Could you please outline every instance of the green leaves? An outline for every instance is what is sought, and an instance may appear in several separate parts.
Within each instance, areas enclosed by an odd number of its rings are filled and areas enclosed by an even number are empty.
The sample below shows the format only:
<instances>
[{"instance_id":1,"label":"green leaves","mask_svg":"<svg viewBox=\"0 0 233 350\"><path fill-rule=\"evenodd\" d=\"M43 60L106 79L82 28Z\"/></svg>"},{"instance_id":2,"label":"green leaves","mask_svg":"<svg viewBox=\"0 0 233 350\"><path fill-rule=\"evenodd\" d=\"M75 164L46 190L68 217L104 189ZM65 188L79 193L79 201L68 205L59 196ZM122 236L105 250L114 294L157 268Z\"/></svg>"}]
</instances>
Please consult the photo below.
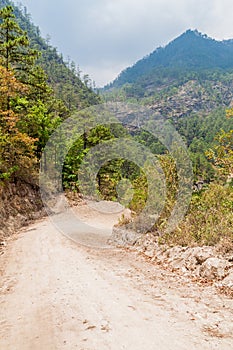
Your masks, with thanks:
<instances>
[{"instance_id":1,"label":"green leaves","mask_svg":"<svg viewBox=\"0 0 233 350\"><path fill-rule=\"evenodd\" d=\"M233 129L226 131L222 130L217 134L216 138L217 144L211 149L207 150L206 154L209 159L212 160L213 163L225 180L226 181L227 180L232 176L233 172ZM233 109L229 109L226 113L227 117L230 118L233 116Z\"/></svg>"},{"instance_id":2,"label":"green leaves","mask_svg":"<svg viewBox=\"0 0 233 350\"><path fill-rule=\"evenodd\" d=\"M8 71L12 66L17 72L17 74L21 75L23 71L29 72L30 68L38 57L38 52L30 48L28 38L25 32L20 28L15 19L15 15L13 13L13 6L8 6L0 10L0 18L1 22L0 27L0 51L1 63Z\"/></svg>"},{"instance_id":3,"label":"green leaves","mask_svg":"<svg viewBox=\"0 0 233 350\"><path fill-rule=\"evenodd\" d=\"M61 118L57 114L52 107L54 100L51 96L53 92L46 82L47 77L40 67L35 66L35 60L39 55L37 51L30 48L28 39L26 34L19 26L16 22L12 7L8 6L0 11L0 93L0 128L1 132L0 167L0 178L9 179L15 176L25 178L30 176L32 180L37 162L35 155L39 158L44 147L51 133L60 122Z\"/></svg>"}]
</instances>

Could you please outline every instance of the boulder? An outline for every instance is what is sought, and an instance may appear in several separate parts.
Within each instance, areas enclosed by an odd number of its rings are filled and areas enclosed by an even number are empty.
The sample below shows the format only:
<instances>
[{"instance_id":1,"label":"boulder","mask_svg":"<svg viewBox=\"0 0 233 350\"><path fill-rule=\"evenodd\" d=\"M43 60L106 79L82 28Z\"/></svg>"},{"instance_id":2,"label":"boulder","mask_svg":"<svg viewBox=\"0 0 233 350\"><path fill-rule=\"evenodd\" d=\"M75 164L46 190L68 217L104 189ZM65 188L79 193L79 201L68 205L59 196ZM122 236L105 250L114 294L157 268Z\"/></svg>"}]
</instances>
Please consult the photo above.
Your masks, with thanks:
<instances>
[{"instance_id":1,"label":"boulder","mask_svg":"<svg viewBox=\"0 0 233 350\"><path fill-rule=\"evenodd\" d=\"M221 282L221 286L227 288L232 289L233 291L233 269L231 269L229 273Z\"/></svg>"},{"instance_id":2,"label":"boulder","mask_svg":"<svg viewBox=\"0 0 233 350\"><path fill-rule=\"evenodd\" d=\"M112 234L109 240L109 243L112 243L121 246L134 245L136 242L139 236L139 234L134 231L127 230L120 227L115 226L113 229Z\"/></svg>"},{"instance_id":3,"label":"boulder","mask_svg":"<svg viewBox=\"0 0 233 350\"><path fill-rule=\"evenodd\" d=\"M220 280L224 278L227 274L227 270L229 267L229 263L227 260L211 257L213 258L208 258L201 266L199 271L200 275L200 277L205 278L208 280L212 280L215 279Z\"/></svg>"},{"instance_id":4,"label":"boulder","mask_svg":"<svg viewBox=\"0 0 233 350\"><path fill-rule=\"evenodd\" d=\"M147 257L152 258L154 258L156 255L156 250L152 248L153 249L146 250L144 253Z\"/></svg>"},{"instance_id":5,"label":"boulder","mask_svg":"<svg viewBox=\"0 0 233 350\"><path fill-rule=\"evenodd\" d=\"M213 257L214 254L213 249L212 247L196 247L194 248L193 249L193 255L195 258L197 262L197 264L201 265L202 264L209 258Z\"/></svg>"}]
</instances>

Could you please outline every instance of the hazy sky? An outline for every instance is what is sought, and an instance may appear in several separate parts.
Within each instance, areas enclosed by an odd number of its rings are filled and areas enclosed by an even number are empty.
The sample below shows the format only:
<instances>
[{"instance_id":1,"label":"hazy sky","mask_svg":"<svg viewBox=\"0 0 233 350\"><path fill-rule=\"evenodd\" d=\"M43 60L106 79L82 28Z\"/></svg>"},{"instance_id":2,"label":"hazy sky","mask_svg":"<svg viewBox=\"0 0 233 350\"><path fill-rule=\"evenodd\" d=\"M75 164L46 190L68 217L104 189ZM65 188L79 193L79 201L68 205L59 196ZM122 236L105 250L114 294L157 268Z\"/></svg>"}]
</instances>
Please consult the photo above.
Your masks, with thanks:
<instances>
[{"instance_id":1,"label":"hazy sky","mask_svg":"<svg viewBox=\"0 0 233 350\"><path fill-rule=\"evenodd\" d=\"M31 14L35 24L39 26L44 37L48 34L51 36L51 44L56 47L62 52L65 58L69 57L76 62L84 73L88 73L99 87L111 81L119 74L121 70L134 63L139 59L153 51L159 46L163 46L187 29L196 29L216 39L226 39L233 38L233 0L227 0L21 0Z\"/></svg>"}]
</instances>

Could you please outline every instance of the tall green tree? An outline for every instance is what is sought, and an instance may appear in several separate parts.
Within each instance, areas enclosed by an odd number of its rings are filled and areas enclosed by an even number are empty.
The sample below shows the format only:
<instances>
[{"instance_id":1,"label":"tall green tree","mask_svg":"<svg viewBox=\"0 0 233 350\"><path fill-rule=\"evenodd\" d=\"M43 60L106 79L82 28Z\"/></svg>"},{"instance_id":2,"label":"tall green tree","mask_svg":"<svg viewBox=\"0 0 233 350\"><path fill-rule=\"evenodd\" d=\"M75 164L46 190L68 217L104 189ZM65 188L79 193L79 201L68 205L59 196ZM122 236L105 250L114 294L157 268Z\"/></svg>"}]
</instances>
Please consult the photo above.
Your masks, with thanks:
<instances>
[{"instance_id":1,"label":"tall green tree","mask_svg":"<svg viewBox=\"0 0 233 350\"><path fill-rule=\"evenodd\" d=\"M35 169L36 160L35 155L39 159L49 136L61 120L61 116L65 114L66 110L60 101L56 100L52 90L47 83L47 77L42 68L36 64L36 60L39 56L38 51L31 49L27 34L19 26L14 15L12 6L8 6L0 10L0 90L1 94L0 103L0 136L1 142L0 167L1 177L25 176L28 173L32 173L32 168Z\"/></svg>"},{"instance_id":2,"label":"tall green tree","mask_svg":"<svg viewBox=\"0 0 233 350\"><path fill-rule=\"evenodd\" d=\"M12 96L6 94L7 101L6 106L9 116L12 109L17 115L17 127L22 133L27 134L32 138L36 140L35 145L36 158L40 158L43 149L51 133L59 123L63 119L67 116L67 109L62 102L57 100L52 89L47 82L48 78L43 69L37 64L37 60L40 55L39 51L32 49L26 32L21 29L17 22L13 12L14 10L12 6L8 6L0 10L0 63L8 71L12 71L15 77L27 90L27 94L15 94Z\"/></svg>"},{"instance_id":3,"label":"tall green tree","mask_svg":"<svg viewBox=\"0 0 233 350\"><path fill-rule=\"evenodd\" d=\"M16 21L12 6L8 6L1 9L0 12L0 49L1 63L8 71L11 67L17 72L17 76L23 77L27 76L34 64L39 55L38 51L30 48L30 44L26 32L22 30Z\"/></svg>"}]
</instances>

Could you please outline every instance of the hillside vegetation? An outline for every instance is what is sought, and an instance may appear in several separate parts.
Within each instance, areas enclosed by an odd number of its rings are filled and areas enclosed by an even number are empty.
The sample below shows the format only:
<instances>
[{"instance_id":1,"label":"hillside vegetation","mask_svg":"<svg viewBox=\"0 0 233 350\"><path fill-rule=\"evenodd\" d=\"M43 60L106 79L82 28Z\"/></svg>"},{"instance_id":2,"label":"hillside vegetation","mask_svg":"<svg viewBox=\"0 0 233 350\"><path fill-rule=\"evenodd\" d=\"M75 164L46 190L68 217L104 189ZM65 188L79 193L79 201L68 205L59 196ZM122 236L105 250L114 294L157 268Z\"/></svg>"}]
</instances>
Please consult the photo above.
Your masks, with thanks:
<instances>
[{"instance_id":1,"label":"hillside vegetation","mask_svg":"<svg viewBox=\"0 0 233 350\"><path fill-rule=\"evenodd\" d=\"M233 162L232 156L233 144L233 121L231 108L233 101L233 40L217 41L196 31L189 30L163 48L159 48L132 66L126 69L110 84L104 88L106 100L123 101L129 101L148 106L155 112L156 119L162 118L171 122L183 137L187 145L193 165L194 177L194 192L189 211L185 219L176 230L169 235L162 235L159 241L171 244L216 244L220 242L226 242L225 249L232 249L233 237L233 211L232 168L229 164ZM154 227L154 231L161 235L167 219L173 207L177 190L175 183L175 168L166 175L171 180L167 183L168 189L167 205L159 221ZM139 129L136 133L136 139L164 160L168 151L160 142L147 132ZM143 120L136 119L134 125L143 125ZM133 210L138 210L138 206L134 203L130 203Z\"/></svg>"},{"instance_id":2,"label":"hillside vegetation","mask_svg":"<svg viewBox=\"0 0 233 350\"><path fill-rule=\"evenodd\" d=\"M193 73L202 74L214 71L232 71L233 67L232 57L233 51L233 40L219 41L210 38L200 33L196 30L187 30L187 31L164 47L160 47L150 54L139 61L131 67L124 70L108 87L120 87L127 83L133 83L146 88L160 86L161 84L161 80L167 79L167 82L176 80L187 74L191 77Z\"/></svg>"},{"instance_id":3,"label":"hillside vegetation","mask_svg":"<svg viewBox=\"0 0 233 350\"><path fill-rule=\"evenodd\" d=\"M79 176L82 171L82 163L86 161L86 156L91 149L99 144L123 137L130 141L125 147L126 154L132 140L142 144L156 155L166 179L167 195L165 205L159 219L152 230L162 243L189 245L190 244L217 244L221 242L230 249L233 238L232 226L233 222L232 173L233 123L231 103L233 99L232 41L217 42L195 31L188 31L163 49L159 49L122 73L119 77L109 88L102 99L137 103L150 106L156 118L163 117L173 124L182 136L187 145L195 176L194 192L189 211L185 219L171 235L164 235L164 228L176 202L177 193L179 189L176 165L166 148L148 132L139 128L142 121L137 120L138 129L128 130L119 125L100 125L93 129L87 131L86 124L93 117L90 111L83 111L82 129L84 133L74 143L66 157L62 171L63 188L79 192ZM13 192L17 199L11 207L14 217L23 200L16 192L23 182L38 190L38 175L41 156L49 137L58 126L76 111L101 102L101 98L92 89L88 75L81 80L80 72L74 63L65 63L62 56L47 42L40 35L39 29L32 24L26 10L11 5L10 1L0 0L0 176L1 196L6 201ZM148 194L148 184L146 176L141 168L127 159L122 158L119 151L119 157L104 163L98 171L95 191L101 198L114 201L119 200L118 185L125 181L127 187L130 183L134 193L128 206L137 214L141 212L147 202ZM5 204L2 200L0 210L3 215L0 223L6 226L6 218L12 214L5 210ZM61 138L56 146L61 150L65 143ZM103 156L100 151L96 156L100 162ZM8 189L8 196L4 197L4 189ZM17 193L29 193L25 189Z\"/></svg>"},{"instance_id":4,"label":"hillside vegetation","mask_svg":"<svg viewBox=\"0 0 233 350\"><path fill-rule=\"evenodd\" d=\"M0 207L0 220L1 232L11 231L32 216L32 211L41 209L41 203L39 197L38 178L40 159L44 148L52 132L75 111L100 102L99 96L94 93L90 85L89 77L83 82L78 71L74 65L65 63L61 55L40 36L39 29L32 24L29 15L11 2L6 0L0 0L0 196L1 200ZM32 197L34 203L30 202Z\"/></svg>"},{"instance_id":5,"label":"hillside vegetation","mask_svg":"<svg viewBox=\"0 0 233 350\"><path fill-rule=\"evenodd\" d=\"M26 32L29 40L29 46L41 52L37 59L36 63L43 68L47 76L47 82L52 88L57 98L62 100L68 110L74 109L75 110L86 107L90 105L99 103L100 99L92 90L92 83L87 73L82 77L79 67L73 62L69 60L65 61L62 54L58 52L56 48L51 45L47 39L42 38L39 27L38 27L32 23L30 14L27 11L26 7L20 6L16 6L11 0L0 0L0 8L11 5L13 7L13 11L16 17L16 20L21 29Z\"/></svg>"},{"instance_id":6,"label":"hillside vegetation","mask_svg":"<svg viewBox=\"0 0 233 350\"><path fill-rule=\"evenodd\" d=\"M159 48L132 66L124 70L112 83L105 87L105 98L109 100L134 102L148 106L155 112L156 116L170 120L186 141L194 164L195 181L208 181L213 179L213 170L204 153L210 148L214 146L216 134L222 129L228 131L232 129L233 125L232 119L225 119L225 110L230 107L233 100L233 40L217 41L197 31L188 30L163 48ZM147 139L144 134L142 141L151 146L155 153L160 153L165 150L155 140Z\"/></svg>"},{"instance_id":7,"label":"hillside vegetation","mask_svg":"<svg viewBox=\"0 0 233 350\"><path fill-rule=\"evenodd\" d=\"M5 0L0 0L0 43L1 105L1 154L1 179L13 178L14 176L26 178L28 173L32 179L33 169L38 161L49 136L56 127L74 111L100 102L100 98L94 93L89 85L89 81L82 82L79 73L74 65L65 63L61 55L40 36L39 29L33 25L26 11L22 12L17 6L11 6L12 2Z\"/></svg>"}]
</instances>

